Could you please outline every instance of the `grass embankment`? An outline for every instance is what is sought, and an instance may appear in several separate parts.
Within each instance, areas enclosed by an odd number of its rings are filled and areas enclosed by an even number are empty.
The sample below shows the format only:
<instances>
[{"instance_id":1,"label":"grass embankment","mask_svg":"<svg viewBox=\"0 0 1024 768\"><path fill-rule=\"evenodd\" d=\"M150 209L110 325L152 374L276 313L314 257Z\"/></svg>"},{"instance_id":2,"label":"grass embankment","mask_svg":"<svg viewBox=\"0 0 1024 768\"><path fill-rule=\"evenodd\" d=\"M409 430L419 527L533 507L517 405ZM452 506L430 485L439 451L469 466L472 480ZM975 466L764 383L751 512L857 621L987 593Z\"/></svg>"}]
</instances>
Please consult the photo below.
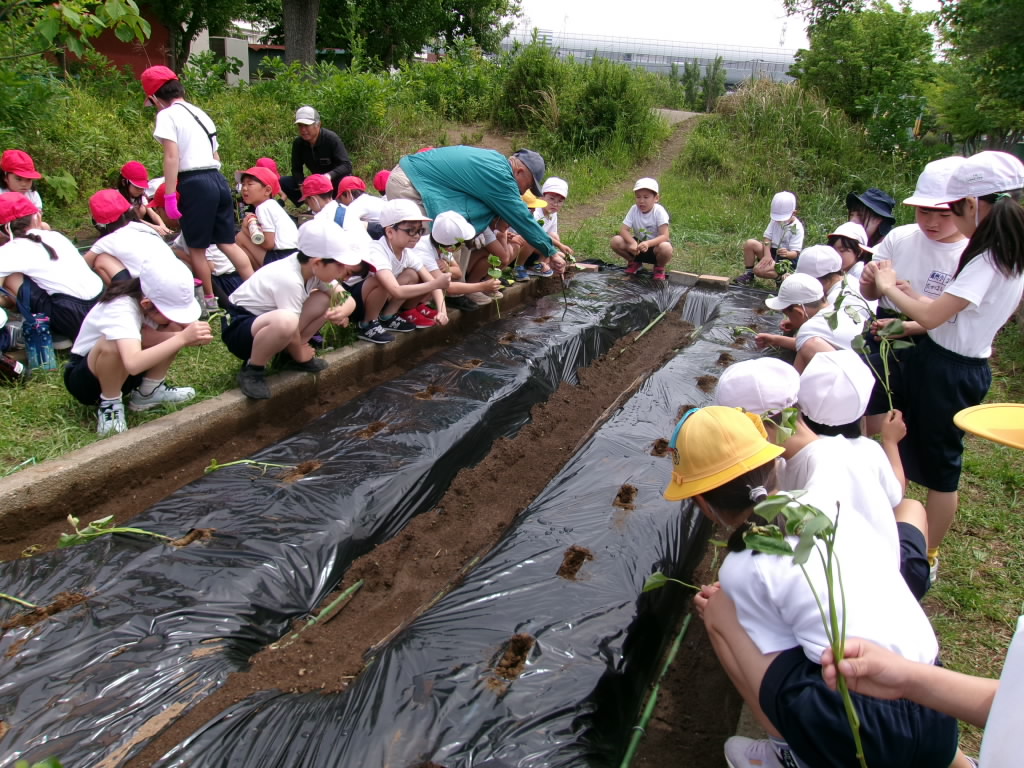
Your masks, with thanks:
<instances>
[{"instance_id":1,"label":"grass embankment","mask_svg":"<svg viewBox=\"0 0 1024 768\"><path fill-rule=\"evenodd\" d=\"M742 242L749 237L759 238L767 222L770 199L775 192L788 188L799 196L799 216L806 228L806 245L822 242L831 229L846 219L845 195L874 185L890 192L898 202L911 194L918 173L930 157L881 157L869 149L865 137L841 115L796 90L762 83L724 99L717 114L702 119L671 171L661 177L662 201L672 216L671 229L676 252L672 267L688 271L735 276L742 270ZM959 514L941 550L940 580L924 601L939 637L944 665L960 672L998 678L1018 616L1024 609L1024 524L1020 511L1024 488L1024 452L967 436ZM1024 332L1013 320L997 338L992 362L993 385L986 402L1024 402ZM622 195L607 214L586 222L565 240L588 254L608 255L607 241L633 200L625 183ZM977 754L981 730L966 726L962 743L967 752ZM912 208L896 206L899 225L913 221ZM911 486L909 495L924 501L924 489Z\"/></svg>"}]
</instances>

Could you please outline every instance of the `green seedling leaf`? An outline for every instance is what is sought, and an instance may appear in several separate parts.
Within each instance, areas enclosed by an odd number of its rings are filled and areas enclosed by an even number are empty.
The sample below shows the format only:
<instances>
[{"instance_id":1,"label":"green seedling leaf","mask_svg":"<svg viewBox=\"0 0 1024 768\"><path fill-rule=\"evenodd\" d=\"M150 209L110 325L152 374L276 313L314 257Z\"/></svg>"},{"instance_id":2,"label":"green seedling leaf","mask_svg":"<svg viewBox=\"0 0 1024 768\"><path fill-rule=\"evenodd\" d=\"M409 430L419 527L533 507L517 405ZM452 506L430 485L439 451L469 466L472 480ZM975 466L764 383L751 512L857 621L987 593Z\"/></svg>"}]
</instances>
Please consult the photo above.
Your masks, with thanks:
<instances>
[{"instance_id":1,"label":"green seedling leaf","mask_svg":"<svg viewBox=\"0 0 1024 768\"><path fill-rule=\"evenodd\" d=\"M866 339L861 335L853 337L851 344L852 350L860 354L866 355L868 352Z\"/></svg>"},{"instance_id":2,"label":"green seedling leaf","mask_svg":"<svg viewBox=\"0 0 1024 768\"><path fill-rule=\"evenodd\" d=\"M491 268L487 270L488 276L494 279L499 279L502 275L501 269L495 268Z\"/></svg>"},{"instance_id":3,"label":"green seedling leaf","mask_svg":"<svg viewBox=\"0 0 1024 768\"><path fill-rule=\"evenodd\" d=\"M740 336L746 334L757 336L758 331L752 328L745 326L734 326L733 329L734 336Z\"/></svg>"},{"instance_id":4,"label":"green seedling leaf","mask_svg":"<svg viewBox=\"0 0 1024 768\"><path fill-rule=\"evenodd\" d=\"M915 345L911 342L903 340L895 340L891 342L891 348L895 350L906 349Z\"/></svg>"},{"instance_id":5,"label":"green seedling leaf","mask_svg":"<svg viewBox=\"0 0 1024 768\"><path fill-rule=\"evenodd\" d=\"M679 584L685 587L699 591L699 587L695 586L674 578L668 577L661 571L656 571L647 578L643 587L642 592L649 592L660 588L671 582Z\"/></svg>"},{"instance_id":6,"label":"green seedling leaf","mask_svg":"<svg viewBox=\"0 0 1024 768\"><path fill-rule=\"evenodd\" d=\"M900 336L906 333L904 322L901 318L897 318L879 330L879 335L885 337Z\"/></svg>"},{"instance_id":7,"label":"green seedling leaf","mask_svg":"<svg viewBox=\"0 0 1024 768\"><path fill-rule=\"evenodd\" d=\"M838 314L838 310L826 314L825 317L828 325L831 330L836 330L838 325L839 319Z\"/></svg>"},{"instance_id":8,"label":"green seedling leaf","mask_svg":"<svg viewBox=\"0 0 1024 768\"><path fill-rule=\"evenodd\" d=\"M748 549L768 554L784 556L788 556L793 555L794 551L791 545L784 538L764 535L748 532L743 537L744 542Z\"/></svg>"},{"instance_id":9,"label":"green seedling leaf","mask_svg":"<svg viewBox=\"0 0 1024 768\"><path fill-rule=\"evenodd\" d=\"M62 768L62 765L57 757L51 757L41 761L31 764L26 760L18 760L15 764L15 768Z\"/></svg>"},{"instance_id":10,"label":"green seedling leaf","mask_svg":"<svg viewBox=\"0 0 1024 768\"><path fill-rule=\"evenodd\" d=\"M488 256L488 263L493 267L501 267L501 261L499 257L492 254Z\"/></svg>"},{"instance_id":11,"label":"green seedling leaf","mask_svg":"<svg viewBox=\"0 0 1024 768\"><path fill-rule=\"evenodd\" d=\"M771 519L782 513L784 508L791 503L795 501L807 492L802 491L784 491L770 496L758 504L755 508L756 513L766 519Z\"/></svg>"}]
</instances>

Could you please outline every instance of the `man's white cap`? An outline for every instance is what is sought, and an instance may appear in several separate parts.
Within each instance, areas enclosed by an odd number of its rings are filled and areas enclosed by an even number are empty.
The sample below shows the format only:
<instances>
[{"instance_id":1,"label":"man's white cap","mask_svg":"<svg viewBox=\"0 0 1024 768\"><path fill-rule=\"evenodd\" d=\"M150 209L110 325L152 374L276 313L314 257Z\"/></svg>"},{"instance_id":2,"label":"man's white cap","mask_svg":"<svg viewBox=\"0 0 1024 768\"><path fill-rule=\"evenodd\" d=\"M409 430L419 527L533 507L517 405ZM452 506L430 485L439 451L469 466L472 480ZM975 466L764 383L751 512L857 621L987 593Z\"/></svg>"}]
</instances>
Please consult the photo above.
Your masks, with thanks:
<instances>
[{"instance_id":1,"label":"man's white cap","mask_svg":"<svg viewBox=\"0 0 1024 768\"><path fill-rule=\"evenodd\" d=\"M336 261L349 266L354 266L360 264L365 253L365 243L351 231L344 230L335 223L333 219L315 217L302 225L298 231L298 248L301 253L313 259L327 259Z\"/></svg>"},{"instance_id":2,"label":"man's white cap","mask_svg":"<svg viewBox=\"0 0 1024 768\"><path fill-rule=\"evenodd\" d=\"M641 190L648 190L652 191L656 194L660 194L660 190L659 185L656 179L648 177L645 177L638 180L633 187L634 192Z\"/></svg>"},{"instance_id":3,"label":"man's white cap","mask_svg":"<svg viewBox=\"0 0 1024 768\"><path fill-rule=\"evenodd\" d=\"M913 195L902 202L906 205L929 208L948 209L948 196L946 192L950 180L953 175L964 163L965 159L960 156L952 156L928 163L918 178Z\"/></svg>"},{"instance_id":4,"label":"man's white cap","mask_svg":"<svg viewBox=\"0 0 1024 768\"><path fill-rule=\"evenodd\" d=\"M381 208L379 222L382 227L388 227L393 226L403 221L431 221L430 217L426 216L415 202L407 199L387 200Z\"/></svg>"},{"instance_id":5,"label":"man's white cap","mask_svg":"<svg viewBox=\"0 0 1024 768\"><path fill-rule=\"evenodd\" d=\"M564 198L568 198L568 183L564 180L558 177L550 177L545 180L541 190L542 194L550 192L561 196Z\"/></svg>"},{"instance_id":6,"label":"man's white cap","mask_svg":"<svg viewBox=\"0 0 1024 768\"><path fill-rule=\"evenodd\" d=\"M818 301L824 298L823 287L818 279L807 274L795 273L784 279L777 296L767 298L764 303L770 308L777 311L781 311L793 305L801 305Z\"/></svg>"},{"instance_id":7,"label":"man's white cap","mask_svg":"<svg viewBox=\"0 0 1024 768\"><path fill-rule=\"evenodd\" d=\"M316 109L310 106L303 106L298 109L295 114L295 124L309 125L320 122L320 116Z\"/></svg>"},{"instance_id":8,"label":"man's white cap","mask_svg":"<svg viewBox=\"0 0 1024 768\"><path fill-rule=\"evenodd\" d=\"M763 357L735 363L729 366L719 379L715 393L714 404L727 407L739 407L751 413L760 415L779 412L796 404L800 386L800 376L793 366L775 358Z\"/></svg>"},{"instance_id":9,"label":"man's white cap","mask_svg":"<svg viewBox=\"0 0 1024 768\"><path fill-rule=\"evenodd\" d=\"M150 299L162 314L174 323L189 324L199 319L201 310L195 296L195 286L193 274L180 260L156 257L147 259L143 264L139 275L143 297Z\"/></svg>"},{"instance_id":10,"label":"man's white cap","mask_svg":"<svg viewBox=\"0 0 1024 768\"><path fill-rule=\"evenodd\" d=\"M972 156L963 162L950 178L943 201L948 203L968 197L977 197L1017 189L1024 187L1024 164L1014 156L1006 152L992 151L983 151Z\"/></svg>"},{"instance_id":11,"label":"man's white cap","mask_svg":"<svg viewBox=\"0 0 1024 768\"><path fill-rule=\"evenodd\" d=\"M866 230L861 223L851 221L847 221L838 226L828 237L839 236L851 239L859 243L862 250L870 253L874 253L874 249L868 245L868 236Z\"/></svg>"},{"instance_id":12,"label":"man's white cap","mask_svg":"<svg viewBox=\"0 0 1024 768\"><path fill-rule=\"evenodd\" d=\"M839 253L830 245L814 245L801 251L797 264L796 273L807 275L816 278L820 278L830 274L840 272L842 268L842 259Z\"/></svg>"},{"instance_id":13,"label":"man's white cap","mask_svg":"<svg viewBox=\"0 0 1024 768\"><path fill-rule=\"evenodd\" d=\"M791 192L785 190L774 195L771 205L770 214L771 219L775 221L782 222L788 221L793 215L796 209L796 196Z\"/></svg>"},{"instance_id":14,"label":"man's white cap","mask_svg":"<svg viewBox=\"0 0 1024 768\"><path fill-rule=\"evenodd\" d=\"M865 412L875 381L875 377L860 355L852 350L837 350L828 352L819 352L813 356L800 377L799 392L799 408L808 418L820 424L834 426L849 424L858 420Z\"/></svg>"},{"instance_id":15,"label":"man's white cap","mask_svg":"<svg viewBox=\"0 0 1024 768\"><path fill-rule=\"evenodd\" d=\"M434 240L441 245L450 246L471 240L475 237L476 233L471 224L460 214L454 211L446 211L439 214L434 220L432 227L432 235Z\"/></svg>"}]
</instances>

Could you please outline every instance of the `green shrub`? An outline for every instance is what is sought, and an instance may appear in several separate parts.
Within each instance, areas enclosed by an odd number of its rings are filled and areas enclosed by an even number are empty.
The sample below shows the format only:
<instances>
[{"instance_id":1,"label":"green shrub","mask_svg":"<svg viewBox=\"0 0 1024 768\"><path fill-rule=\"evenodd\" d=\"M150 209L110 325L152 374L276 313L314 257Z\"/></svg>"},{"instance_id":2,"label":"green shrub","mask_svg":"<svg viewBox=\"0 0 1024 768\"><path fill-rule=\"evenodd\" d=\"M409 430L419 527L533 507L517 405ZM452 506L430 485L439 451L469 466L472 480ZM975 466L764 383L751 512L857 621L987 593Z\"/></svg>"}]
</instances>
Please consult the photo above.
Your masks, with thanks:
<instances>
[{"instance_id":1,"label":"green shrub","mask_svg":"<svg viewBox=\"0 0 1024 768\"><path fill-rule=\"evenodd\" d=\"M677 159L676 164L677 169L683 172L705 180L722 176L728 172L729 141L722 118L718 116L710 116L700 122L692 132L683 151Z\"/></svg>"},{"instance_id":2,"label":"green shrub","mask_svg":"<svg viewBox=\"0 0 1024 768\"><path fill-rule=\"evenodd\" d=\"M522 130L527 128L532 120L548 112L551 100L557 102L568 84L573 64L560 60L553 49L541 42L535 40L528 45L518 47L506 56L501 67L502 75L493 110L494 119L499 126L509 130Z\"/></svg>"}]
</instances>

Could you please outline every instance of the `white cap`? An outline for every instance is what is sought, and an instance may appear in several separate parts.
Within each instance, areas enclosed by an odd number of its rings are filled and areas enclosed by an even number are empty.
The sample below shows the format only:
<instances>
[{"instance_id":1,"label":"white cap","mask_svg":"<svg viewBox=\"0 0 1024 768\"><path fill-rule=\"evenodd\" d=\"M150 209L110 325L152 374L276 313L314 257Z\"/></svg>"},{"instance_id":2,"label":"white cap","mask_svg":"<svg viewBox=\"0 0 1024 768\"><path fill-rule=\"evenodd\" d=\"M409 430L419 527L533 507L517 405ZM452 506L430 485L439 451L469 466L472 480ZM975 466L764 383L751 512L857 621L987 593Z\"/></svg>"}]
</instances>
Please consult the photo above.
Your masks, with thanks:
<instances>
[{"instance_id":1,"label":"white cap","mask_svg":"<svg viewBox=\"0 0 1024 768\"><path fill-rule=\"evenodd\" d=\"M303 106L298 109L295 114L295 124L309 125L320 122L320 116L316 109L310 106Z\"/></svg>"},{"instance_id":2,"label":"white cap","mask_svg":"<svg viewBox=\"0 0 1024 768\"><path fill-rule=\"evenodd\" d=\"M796 404L800 386L800 376L793 366L775 358L763 357L735 363L729 366L719 379L715 393L714 404L727 407L739 407L751 413L760 415L779 412Z\"/></svg>"},{"instance_id":3,"label":"white cap","mask_svg":"<svg viewBox=\"0 0 1024 768\"><path fill-rule=\"evenodd\" d=\"M861 223L851 221L847 221L838 226L828 237L839 236L851 239L859 243L862 250L870 253L874 253L874 249L868 245L868 236L866 230Z\"/></svg>"},{"instance_id":4,"label":"white cap","mask_svg":"<svg viewBox=\"0 0 1024 768\"><path fill-rule=\"evenodd\" d=\"M776 297L770 297L764 301L768 307L774 310L781 311L793 305L801 305L818 301L824 298L823 287L818 279L807 274L795 273L785 278Z\"/></svg>"},{"instance_id":5,"label":"white cap","mask_svg":"<svg viewBox=\"0 0 1024 768\"><path fill-rule=\"evenodd\" d=\"M188 324L200 319L201 309L195 297L195 282L191 272L180 260L161 257L151 257L143 263L139 276L143 296L149 299L162 314L174 323Z\"/></svg>"},{"instance_id":6,"label":"white cap","mask_svg":"<svg viewBox=\"0 0 1024 768\"><path fill-rule=\"evenodd\" d=\"M379 223L383 228L393 226L403 221L431 221L430 217L426 216L415 202L407 199L397 199L388 201L380 208Z\"/></svg>"},{"instance_id":7,"label":"white cap","mask_svg":"<svg viewBox=\"0 0 1024 768\"><path fill-rule=\"evenodd\" d=\"M446 211L439 214L434 220L432 227L432 235L434 240L441 245L450 246L473 239L476 234L471 224L460 214L454 211Z\"/></svg>"},{"instance_id":8,"label":"white cap","mask_svg":"<svg viewBox=\"0 0 1024 768\"><path fill-rule=\"evenodd\" d=\"M842 268L842 259L839 253L830 245L814 245L801 251L797 262L796 273L807 275L816 278L820 278L830 274L840 272Z\"/></svg>"},{"instance_id":9,"label":"white cap","mask_svg":"<svg viewBox=\"0 0 1024 768\"><path fill-rule=\"evenodd\" d=\"M782 222L788 221L793 215L796 209L796 197L792 192L782 191L773 196L770 212L771 220Z\"/></svg>"},{"instance_id":10,"label":"white cap","mask_svg":"<svg viewBox=\"0 0 1024 768\"><path fill-rule=\"evenodd\" d=\"M557 177L550 177L545 180L541 190L542 194L550 192L561 196L564 198L568 198L568 185L566 181Z\"/></svg>"},{"instance_id":11,"label":"white cap","mask_svg":"<svg viewBox=\"0 0 1024 768\"><path fill-rule=\"evenodd\" d=\"M354 266L360 264L365 253L365 243L351 231L345 230L335 224L334 220L320 217L315 217L302 225L298 231L298 248L301 253L313 259L327 259L336 261L349 266Z\"/></svg>"},{"instance_id":12,"label":"white cap","mask_svg":"<svg viewBox=\"0 0 1024 768\"><path fill-rule=\"evenodd\" d=\"M652 191L656 194L660 194L660 189L657 180L649 177L645 177L638 180L633 187L634 192L641 190L648 190Z\"/></svg>"},{"instance_id":13,"label":"white cap","mask_svg":"<svg viewBox=\"0 0 1024 768\"><path fill-rule=\"evenodd\" d=\"M927 164L918 178L913 195L902 202L906 205L930 208L948 209L948 196L946 192L948 184L952 176L964 163L965 159L960 156L951 156Z\"/></svg>"},{"instance_id":14,"label":"white cap","mask_svg":"<svg viewBox=\"0 0 1024 768\"><path fill-rule=\"evenodd\" d=\"M875 376L858 353L844 349L814 354L800 377L799 394L799 409L810 419L820 424L831 426L839 426L855 422L864 414L875 383Z\"/></svg>"},{"instance_id":15,"label":"white cap","mask_svg":"<svg viewBox=\"0 0 1024 768\"><path fill-rule=\"evenodd\" d=\"M983 151L972 156L963 162L949 180L943 202L949 202L969 197L977 197L1017 189L1024 187L1024 163L1009 153L996 151Z\"/></svg>"}]
</instances>

